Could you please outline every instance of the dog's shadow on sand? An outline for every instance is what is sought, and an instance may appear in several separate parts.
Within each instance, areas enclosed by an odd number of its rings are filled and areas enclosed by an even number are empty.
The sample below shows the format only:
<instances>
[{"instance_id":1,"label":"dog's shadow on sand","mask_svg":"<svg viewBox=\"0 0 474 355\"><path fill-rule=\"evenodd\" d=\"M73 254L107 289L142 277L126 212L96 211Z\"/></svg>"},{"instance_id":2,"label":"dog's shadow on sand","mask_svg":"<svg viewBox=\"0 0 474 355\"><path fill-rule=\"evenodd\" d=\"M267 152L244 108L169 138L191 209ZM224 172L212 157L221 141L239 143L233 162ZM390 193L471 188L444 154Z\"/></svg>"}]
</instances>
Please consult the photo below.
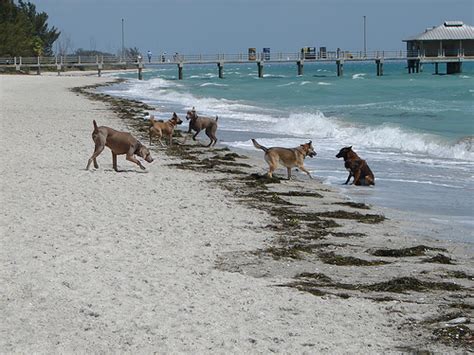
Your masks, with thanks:
<instances>
[{"instance_id":1,"label":"dog's shadow on sand","mask_svg":"<svg viewBox=\"0 0 474 355\"><path fill-rule=\"evenodd\" d=\"M109 173L130 173L145 174L149 173L149 170L143 170L125 169L120 169L117 171L116 171L112 169L100 169L102 170L97 169L95 170L89 170L91 171L94 172L101 171ZM83 170L89 171L85 169Z\"/></svg>"}]
</instances>

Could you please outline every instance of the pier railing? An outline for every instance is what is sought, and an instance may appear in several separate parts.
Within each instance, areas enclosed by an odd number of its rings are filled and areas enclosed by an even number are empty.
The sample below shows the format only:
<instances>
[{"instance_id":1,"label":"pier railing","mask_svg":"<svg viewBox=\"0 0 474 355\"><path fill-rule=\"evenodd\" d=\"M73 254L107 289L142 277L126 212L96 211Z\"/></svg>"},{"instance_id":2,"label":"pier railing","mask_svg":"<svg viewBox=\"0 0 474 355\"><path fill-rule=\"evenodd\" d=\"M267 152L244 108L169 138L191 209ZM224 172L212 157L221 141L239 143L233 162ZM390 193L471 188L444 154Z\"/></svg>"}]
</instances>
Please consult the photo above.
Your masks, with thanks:
<instances>
[{"instance_id":1,"label":"pier railing","mask_svg":"<svg viewBox=\"0 0 474 355\"><path fill-rule=\"evenodd\" d=\"M455 58L462 58L466 57L463 50L430 52L420 51L386 50L374 51L359 51L339 50L337 51L332 51L312 53L292 52L259 53L251 54L246 53L228 54L170 54L154 55L149 58L145 56L131 57L124 58L119 56L81 56L27 57L0 57L0 66L25 66L32 67L41 66L45 67L58 65L73 66L86 66L91 65L95 66L99 64L112 66L135 65L141 63L146 64L182 64L233 63L266 62L293 62L303 60L309 62L316 61L320 62L341 60L350 61L367 61L379 59L388 60L406 60L416 58L424 59L425 58L442 58L446 57ZM474 54L467 57L472 58Z\"/></svg>"},{"instance_id":2,"label":"pier railing","mask_svg":"<svg viewBox=\"0 0 474 355\"><path fill-rule=\"evenodd\" d=\"M149 56L126 57L116 56L74 56L34 57L0 57L0 67L10 67L20 70L24 67L35 68L39 73L41 68L52 68L60 73L66 68L97 69L99 76L104 68L122 68L126 67L137 68L141 79L142 68L151 66L174 64L178 66L179 79L182 79L182 69L184 64L217 64L219 68L219 77L223 77L223 64L254 63L258 65L259 76L263 76L263 63L288 63L293 62L298 65L298 75L303 75L303 63L320 62L336 62L338 76L342 75L344 62L357 61L374 61L377 65L377 75L383 75L383 65L384 61L408 60L408 66L417 64L462 61L474 61L474 53L466 53L462 50L450 51L441 50L432 53L420 50L407 51L401 50L353 51L338 49L334 51L304 52L273 52L225 54L164 54Z\"/></svg>"}]
</instances>

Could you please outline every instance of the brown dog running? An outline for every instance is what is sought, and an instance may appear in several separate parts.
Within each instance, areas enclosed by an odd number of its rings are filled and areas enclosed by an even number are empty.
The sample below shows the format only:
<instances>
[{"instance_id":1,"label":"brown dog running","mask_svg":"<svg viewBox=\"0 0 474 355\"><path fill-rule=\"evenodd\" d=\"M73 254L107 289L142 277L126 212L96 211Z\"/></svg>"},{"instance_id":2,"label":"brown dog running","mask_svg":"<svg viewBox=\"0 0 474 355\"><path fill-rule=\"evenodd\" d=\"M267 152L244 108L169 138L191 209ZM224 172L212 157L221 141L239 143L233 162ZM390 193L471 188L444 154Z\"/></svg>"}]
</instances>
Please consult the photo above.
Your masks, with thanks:
<instances>
[{"instance_id":1,"label":"brown dog running","mask_svg":"<svg viewBox=\"0 0 474 355\"><path fill-rule=\"evenodd\" d=\"M179 118L175 112L174 112L171 119L165 122L161 121L155 121L153 116L150 117L150 123L153 125L149 129L150 146L152 143L152 137L157 136L161 146L165 146L161 140L162 136L167 136L170 147L172 144L172 138L174 130L176 126L182 124L183 121Z\"/></svg>"},{"instance_id":2,"label":"brown dog running","mask_svg":"<svg viewBox=\"0 0 474 355\"><path fill-rule=\"evenodd\" d=\"M193 109L188 111L186 117L187 120L190 120L188 132L189 134L193 130L197 132L193 136L193 140L196 140L196 136L198 135L201 130L205 129L205 133L209 137L210 142L206 147L214 146L217 141L216 133L217 127L218 116L214 119L209 117L198 116L194 107Z\"/></svg>"},{"instance_id":3,"label":"brown dog running","mask_svg":"<svg viewBox=\"0 0 474 355\"><path fill-rule=\"evenodd\" d=\"M253 145L258 149L262 149L265 153L264 158L269 166L268 176L271 178L273 173L277 168L279 163L280 163L287 168L288 178L289 180L291 177L291 168L297 167L308 175L312 179L311 174L304 168L304 160L306 156L313 157L317 155L312 145L312 140L295 148L289 148L273 147L269 148L262 146L254 139L252 139Z\"/></svg>"},{"instance_id":4,"label":"brown dog running","mask_svg":"<svg viewBox=\"0 0 474 355\"><path fill-rule=\"evenodd\" d=\"M354 177L352 184L359 186L360 185L375 185L375 179L374 175L368 165L366 161L362 159L352 150L352 146L342 148L336 156L338 158L343 158L345 167L349 172L349 176L344 184L348 184L351 178Z\"/></svg>"},{"instance_id":5,"label":"brown dog running","mask_svg":"<svg viewBox=\"0 0 474 355\"><path fill-rule=\"evenodd\" d=\"M131 133L117 131L111 128L104 126L98 127L96 121L93 120L94 129L92 134L92 138L95 144L95 148L93 154L89 160L86 169L87 171L93 161L95 169L99 168L96 158L100 155L106 146L110 148L112 152L113 164L113 169L118 173L117 164L117 155L126 154L126 159L138 165L143 171L145 168L134 156L135 154L143 158L149 163L153 162L153 160L147 147L146 147L130 134Z\"/></svg>"}]
</instances>

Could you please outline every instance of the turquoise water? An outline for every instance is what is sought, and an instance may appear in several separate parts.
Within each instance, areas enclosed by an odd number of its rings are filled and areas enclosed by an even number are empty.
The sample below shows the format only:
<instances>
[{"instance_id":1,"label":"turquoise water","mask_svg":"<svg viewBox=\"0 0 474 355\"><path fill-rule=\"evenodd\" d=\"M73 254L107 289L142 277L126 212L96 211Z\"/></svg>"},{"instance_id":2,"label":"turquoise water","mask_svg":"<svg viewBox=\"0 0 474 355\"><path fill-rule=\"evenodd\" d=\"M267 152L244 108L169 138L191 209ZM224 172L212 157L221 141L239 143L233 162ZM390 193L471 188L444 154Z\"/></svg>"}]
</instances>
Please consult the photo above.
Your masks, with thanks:
<instances>
[{"instance_id":1,"label":"turquoise water","mask_svg":"<svg viewBox=\"0 0 474 355\"><path fill-rule=\"evenodd\" d=\"M433 65L425 65L423 73L407 74L404 62L385 63L383 77L376 77L375 64L371 63L345 63L344 77L337 77L334 63L305 63L304 76L297 76L296 64L265 64L264 78L258 78L256 64L228 65L224 66L224 79L219 79L216 65L184 66L184 80L177 80L177 66L149 67L144 73L144 81L138 81L132 73L120 75L131 79L120 85L105 90L111 94L145 101L157 107L156 116L167 119L174 110L184 119L186 110L194 106L200 115L219 115L219 139L230 146L255 152L249 138L257 138L262 145L292 147L310 139L318 152L317 158L306 161L313 174L328 184L340 187L342 192L354 199L404 211L411 211L428 219L462 227L463 237L447 236L453 239L471 240L473 234L474 196L474 63L464 63L463 73L458 75L433 75ZM341 186L347 175L342 163L334 157L341 147L351 144L356 152L368 162L376 177L376 188L357 188L353 186ZM441 65L440 72L446 69Z\"/></svg>"}]
</instances>

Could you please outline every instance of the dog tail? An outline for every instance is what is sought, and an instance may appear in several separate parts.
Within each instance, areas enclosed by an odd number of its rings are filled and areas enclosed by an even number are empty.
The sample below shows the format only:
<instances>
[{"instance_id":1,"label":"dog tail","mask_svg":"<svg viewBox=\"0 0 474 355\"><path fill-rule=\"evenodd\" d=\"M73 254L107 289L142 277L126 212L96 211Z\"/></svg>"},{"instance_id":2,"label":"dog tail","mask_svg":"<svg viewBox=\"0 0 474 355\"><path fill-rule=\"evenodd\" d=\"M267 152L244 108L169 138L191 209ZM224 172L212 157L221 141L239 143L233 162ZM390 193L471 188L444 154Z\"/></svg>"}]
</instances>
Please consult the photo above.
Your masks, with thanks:
<instances>
[{"instance_id":1,"label":"dog tail","mask_svg":"<svg viewBox=\"0 0 474 355\"><path fill-rule=\"evenodd\" d=\"M98 131L98 127L96 122L97 121L93 120L94 132L97 132Z\"/></svg>"},{"instance_id":2,"label":"dog tail","mask_svg":"<svg viewBox=\"0 0 474 355\"><path fill-rule=\"evenodd\" d=\"M260 149L264 151L265 152L269 151L267 150L269 149L257 143L258 142L254 139L252 139L252 142L254 146L258 149Z\"/></svg>"}]
</instances>

